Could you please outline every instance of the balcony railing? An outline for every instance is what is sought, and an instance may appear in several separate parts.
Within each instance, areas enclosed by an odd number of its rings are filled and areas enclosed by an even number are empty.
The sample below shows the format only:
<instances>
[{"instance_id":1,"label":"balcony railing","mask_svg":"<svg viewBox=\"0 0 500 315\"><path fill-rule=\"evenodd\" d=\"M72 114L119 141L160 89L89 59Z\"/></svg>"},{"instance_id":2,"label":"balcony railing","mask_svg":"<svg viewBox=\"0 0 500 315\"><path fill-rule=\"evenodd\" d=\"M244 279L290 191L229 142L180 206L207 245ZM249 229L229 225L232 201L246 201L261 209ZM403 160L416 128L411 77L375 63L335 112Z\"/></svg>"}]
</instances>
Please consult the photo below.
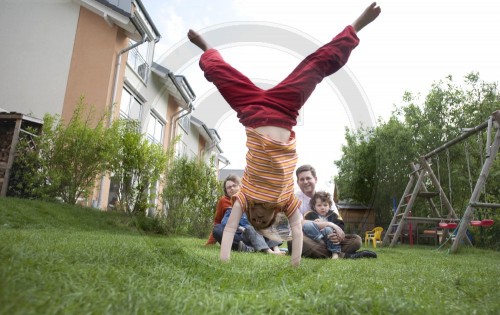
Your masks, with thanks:
<instances>
[{"instance_id":1,"label":"balcony railing","mask_svg":"<svg viewBox=\"0 0 500 315\"><path fill-rule=\"evenodd\" d=\"M134 48L128 52L128 59L127 61L130 67L132 67L139 76L141 78L142 78L146 83L148 78L150 67L148 64L139 52L137 48Z\"/></svg>"}]
</instances>

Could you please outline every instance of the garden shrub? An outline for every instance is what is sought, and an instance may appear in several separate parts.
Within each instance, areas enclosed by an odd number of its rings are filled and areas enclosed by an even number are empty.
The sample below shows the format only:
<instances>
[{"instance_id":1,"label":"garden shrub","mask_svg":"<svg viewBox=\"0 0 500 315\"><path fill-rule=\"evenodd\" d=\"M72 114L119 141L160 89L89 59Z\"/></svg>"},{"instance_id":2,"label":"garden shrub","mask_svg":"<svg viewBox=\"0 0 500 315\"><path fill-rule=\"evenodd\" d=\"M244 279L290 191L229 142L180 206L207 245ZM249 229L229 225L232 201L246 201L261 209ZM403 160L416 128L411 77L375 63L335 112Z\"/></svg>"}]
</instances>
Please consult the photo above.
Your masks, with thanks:
<instances>
[{"instance_id":1,"label":"garden shrub","mask_svg":"<svg viewBox=\"0 0 500 315\"><path fill-rule=\"evenodd\" d=\"M79 101L70 121L66 122L58 115L45 115L41 134L37 137L30 138L22 137L18 145L13 190L14 195L45 199L59 199L70 204L75 204L80 197L87 197L90 193L98 176L108 169L111 157L115 155L116 147L113 139L115 130L105 125L107 114L96 118L93 106L86 104L82 95Z\"/></svg>"},{"instance_id":2,"label":"garden shrub","mask_svg":"<svg viewBox=\"0 0 500 315\"><path fill-rule=\"evenodd\" d=\"M173 162L169 164L165 178L165 185L162 196L165 204L165 211L163 214L166 218L167 229L170 233L177 234L185 234L200 237L205 237L209 234L213 221L213 214L216 204L222 193L222 189L217 179L213 158L208 165L202 159L190 159L184 156L176 158Z\"/></svg>"},{"instance_id":3,"label":"garden shrub","mask_svg":"<svg viewBox=\"0 0 500 315\"><path fill-rule=\"evenodd\" d=\"M156 197L154 192L150 188L156 185L165 169L169 158L169 153L165 152L161 145L148 141L140 131L139 121L121 120L116 122L118 134L115 140L118 145L118 149L112 161L111 170L113 174L113 178L118 182L119 188L117 208L130 214L145 214L147 209L156 206L150 201Z\"/></svg>"}]
</instances>

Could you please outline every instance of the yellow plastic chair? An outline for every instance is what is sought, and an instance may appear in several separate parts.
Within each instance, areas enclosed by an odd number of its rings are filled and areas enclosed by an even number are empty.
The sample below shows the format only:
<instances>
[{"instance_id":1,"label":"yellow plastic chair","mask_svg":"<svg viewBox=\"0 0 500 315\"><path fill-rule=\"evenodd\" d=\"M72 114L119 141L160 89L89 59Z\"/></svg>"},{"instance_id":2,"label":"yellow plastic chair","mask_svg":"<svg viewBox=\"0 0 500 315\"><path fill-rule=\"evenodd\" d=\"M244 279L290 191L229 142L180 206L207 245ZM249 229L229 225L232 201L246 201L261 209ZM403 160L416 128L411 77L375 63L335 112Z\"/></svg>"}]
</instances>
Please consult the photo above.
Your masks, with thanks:
<instances>
[{"instance_id":1,"label":"yellow plastic chair","mask_svg":"<svg viewBox=\"0 0 500 315\"><path fill-rule=\"evenodd\" d=\"M377 241L382 241L382 238L381 238L383 230L385 230L381 227L376 227L372 230L368 231L365 232L365 246L367 246L369 241L372 241L374 249L375 248L376 248Z\"/></svg>"}]
</instances>

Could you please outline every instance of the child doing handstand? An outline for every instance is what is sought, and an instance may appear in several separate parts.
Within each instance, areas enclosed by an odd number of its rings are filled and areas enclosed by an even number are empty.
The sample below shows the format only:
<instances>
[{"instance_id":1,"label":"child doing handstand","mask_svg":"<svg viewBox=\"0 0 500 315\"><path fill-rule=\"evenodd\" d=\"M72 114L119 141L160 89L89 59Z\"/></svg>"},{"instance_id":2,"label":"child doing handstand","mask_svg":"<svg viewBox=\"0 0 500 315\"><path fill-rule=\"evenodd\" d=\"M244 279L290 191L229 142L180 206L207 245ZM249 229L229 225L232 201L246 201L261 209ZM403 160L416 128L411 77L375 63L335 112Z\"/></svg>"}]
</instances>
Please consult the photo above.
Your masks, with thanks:
<instances>
[{"instance_id":1,"label":"child doing handstand","mask_svg":"<svg viewBox=\"0 0 500 315\"><path fill-rule=\"evenodd\" d=\"M280 83L271 89L265 90L258 88L245 76L223 60L218 51L210 46L199 34L192 30L188 32L188 39L205 52L200 57L200 66L207 80L213 83L228 103L236 112L240 122L246 129L248 151L246 157L247 164L242 180L242 190L232 198L233 206L232 212L223 234L220 257L223 262L229 260L232 240L242 213L246 212L250 222L256 229L263 229L272 225L278 212L284 212L288 217L292 232L292 251L291 264L297 267L300 263L302 248L302 232L301 215L297 209L301 203L294 195L294 183L293 176L297 161L295 134L292 129L296 124L299 111L318 83L341 68L347 62L350 52L360 43L356 33L377 18L382 10L372 2L352 24L348 26L330 42L307 57Z\"/></svg>"},{"instance_id":2,"label":"child doing handstand","mask_svg":"<svg viewBox=\"0 0 500 315\"><path fill-rule=\"evenodd\" d=\"M339 242L332 242L329 237L330 234L335 233L335 225L339 226L343 231L344 227L344 222L331 208L333 204L331 194L323 191L319 191L314 194L310 201L310 208L314 210L305 213L304 218L303 231L306 236L318 242L323 240L326 244L328 249L332 254L332 259L338 259L341 251L341 246Z\"/></svg>"}]
</instances>

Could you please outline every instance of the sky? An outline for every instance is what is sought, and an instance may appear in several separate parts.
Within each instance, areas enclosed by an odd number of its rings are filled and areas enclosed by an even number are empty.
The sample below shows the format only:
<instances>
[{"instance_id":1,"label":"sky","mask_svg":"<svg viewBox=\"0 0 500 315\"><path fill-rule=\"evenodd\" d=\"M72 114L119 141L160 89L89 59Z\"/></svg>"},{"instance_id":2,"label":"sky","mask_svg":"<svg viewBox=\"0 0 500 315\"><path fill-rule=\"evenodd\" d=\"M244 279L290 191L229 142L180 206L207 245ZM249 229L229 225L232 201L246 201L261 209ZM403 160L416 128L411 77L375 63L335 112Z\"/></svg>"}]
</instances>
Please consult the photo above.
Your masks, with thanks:
<instances>
[{"instance_id":1,"label":"sky","mask_svg":"<svg viewBox=\"0 0 500 315\"><path fill-rule=\"evenodd\" d=\"M297 135L298 164L312 164L317 169L319 187L330 190L332 186L331 177L337 173L333 161L340 159L345 128L354 129L359 111L367 111L375 125L378 118L387 121L396 105L401 105L404 92L408 91L425 97L432 84L451 74L459 83L466 74L478 71L481 79L490 82L498 82L500 77L500 2L488 0L455 1L443 0L388 0L376 2L383 10L378 19L359 33L360 44L353 52L345 68L366 102L366 108L357 104L347 104L331 84L322 82L304 106L301 125L294 128ZM162 36L155 52L155 60L161 60L164 66L169 67L169 61L161 59L187 40L186 33L191 28L201 32L241 22L276 26L297 34L318 44L327 42L358 16L372 1L356 0L331 1L321 0L211 0L141 0ZM256 42L252 44L237 43L218 47L226 60L254 81L275 84L285 77L302 58L292 51L272 44ZM215 127L222 139L220 146L231 163L227 169L244 169L246 152L244 128L239 124L235 115L231 114L223 117L220 123ZM193 60L177 74L185 75L200 102L206 94L213 93L214 86L206 81L197 64L197 60Z\"/></svg>"}]
</instances>

